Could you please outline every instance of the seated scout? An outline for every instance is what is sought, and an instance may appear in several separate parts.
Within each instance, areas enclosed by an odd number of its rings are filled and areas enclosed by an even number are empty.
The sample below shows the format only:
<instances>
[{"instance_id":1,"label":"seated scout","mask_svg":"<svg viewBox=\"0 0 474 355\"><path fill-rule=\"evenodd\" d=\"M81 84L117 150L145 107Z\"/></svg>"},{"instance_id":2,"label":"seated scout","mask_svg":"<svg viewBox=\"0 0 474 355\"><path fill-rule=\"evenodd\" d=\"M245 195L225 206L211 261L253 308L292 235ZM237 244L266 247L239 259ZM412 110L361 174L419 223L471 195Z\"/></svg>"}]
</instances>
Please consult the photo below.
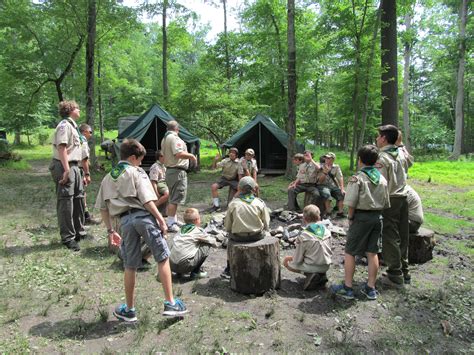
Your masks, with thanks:
<instances>
[{"instance_id":1,"label":"seated scout","mask_svg":"<svg viewBox=\"0 0 474 355\"><path fill-rule=\"evenodd\" d=\"M158 199L155 203L161 214L166 214L166 208L169 196L169 190L166 184L166 168L164 165L164 156L160 150L158 150L155 155L156 162L151 166L149 173L150 180L154 189L154 190L158 197Z\"/></svg>"},{"instance_id":2,"label":"seated scout","mask_svg":"<svg viewBox=\"0 0 474 355\"><path fill-rule=\"evenodd\" d=\"M204 272L201 268L209 253L211 247L217 247L217 243L214 237L210 236L200 227L201 221L198 210L194 208L187 208L183 217L185 224L180 228L180 232L174 237L170 247L171 252L170 259L171 270L179 275L189 273L191 278L202 278L207 277L207 272Z\"/></svg>"},{"instance_id":3,"label":"seated scout","mask_svg":"<svg viewBox=\"0 0 474 355\"><path fill-rule=\"evenodd\" d=\"M352 286L355 269L355 256L367 256L368 264L368 280L361 291L369 300L376 300L378 293L375 286L379 264L377 254L380 248L382 228L382 210L391 205L386 180L374 165L377 161L379 154L377 147L367 144L358 150L358 163L360 170L349 181L346 192L344 203L349 208L348 217L350 225L347 235L344 260L345 278L342 284L331 286L331 291L338 296L351 300L355 298Z\"/></svg>"},{"instance_id":4,"label":"seated scout","mask_svg":"<svg viewBox=\"0 0 474 355\"><path fill-rule=\"evenodd\" d=\"M307 205L303 211L303 221L306 226L297 238L296 243L296 248L294 256L288 256L284 258L283 263L288 270L299 273L304 273L306 278L303 289L307 290L323 286L328 281L326 273L331 263L332 250L331 249L331 232L323 225L319 223L320 219L320 211L318 207L314 205Z\"/></svg>"},{"instance_id":5,"label":"seated scout","mask_svg":"<svg viewBox=\"0 0 474 355\"><path fill-rule=\"evenodd\" d=\"M415 190L408 184L404 187L407 194L408 211L408 215L409 229L410 234L414 234L417 233L421 225L424 221L424 217L421 198Z\"/></svg>"},{"instance_id":6,"label":"seated scout","mask_svg":"<svg viewBox=\"0 0 474 355\"><path fill-rule=\"evenodd\" d=\"M288 187L288 199L287 208L291 211L296 211L300 210L297 200L297 195L302 192L310 192L313 196L313 200L320 196L316 186L317 179L316 172L320 169L320 165L313 160L311 151L306 150L301 158L301 154L296 154L294 157L294 161L298 166L298 171L296 179Z\"/></svg>"},{"instance_id":7,"label":"seated scout","mask_svg":"<svg viewBox=\"0 0 474 355\"><path fill-rule=\"evenodd\" d=\"M344 184L342 172L340 166L334 163L336 156L333 152L328 152L324 157L325 162L322 168L325 175L326 175L325 184L328 188L330 192L331 197L335 199L336 201L337 217L340 218L344 217L343 208L344 192ZM326 203L326 207L327 213L330 213L331 203L329 198Z\"/></svg>"},{"instance_id":8,"label":"seated scout","mask_svg":"<svg viewBox=\"0 0 474 355\"><path fill-rule=\"evenodd\" d=\"M172 288L171 272L169 262L170 253L164 235L167 231L166 222L157 209L155 203L157 197L146 172L139 167L146 153L145 148L137 141L133 139L126 139L121 144L120 151L121 161L103 179L97 196L96 207L100 209L103 220L107 228L108 236L111 241L122 238L121 245L124 267L124 285L126 302L115 309L114 314L118 319L131 322L137 321L137 313L135 309L135 290L136 270L141 264L142 257L141 250L141 239L143 238L150 249L158 265L158 272L163 286L165 299L163 315L170 316L180 315L188 312L183 302L173 297ZM111 219L116 216L120 218L120 235L112 227Z\"/></svg>"},{"instance_id":9,"label":"seated scout","mask_svg":"<svg viewBox=\"0 0 474 355\"><path fill-rule=\"evenodd\" d=\"M237 196L230 202L224 222L224 226L229 235L229 239L238 242L250 242L260 240L264 238L269 227L270 218L269 213L264 201L255 196L256 183L250 176L246 176L239 180ZM221 276L225 277L229 277L229 263Z\"/></svg>"},{"instance_id":10,"label":"seated scout","mask_svg":"<svg viewBox=\"0 0 474 355\"><path fill-rule=\"evenodd\" d=\"M256 159L254 159L255 153L253 149L249 148L245 151L244 157L240 158L239 171L238 169L239 180L245 176L249 176L253 178L256 184L255 191L257 197L259 193L259 189L257 181L258 168Z\"/></svg>"},{"instance_id":11,"label":"seated scout","mask_svg":"<svg viewBox=\"0 0 474 355\"><path fill-rule=\"evenodd\" d=\"M238 157L238 148L232 147L229 151L229 157L225 158L221 161L216 163L217 168L222 168L222 174L218 181L211 185L211 193L213 201L213 205L209 211L212 212L220 210L219 198L218 194L218 190L226 186L229 186L229 189L237 190L238 188L239 174L238 176L239 167L240 163ZM215 160L219 159L219 156L216 156Z\"/></svg>"}]
</instances>

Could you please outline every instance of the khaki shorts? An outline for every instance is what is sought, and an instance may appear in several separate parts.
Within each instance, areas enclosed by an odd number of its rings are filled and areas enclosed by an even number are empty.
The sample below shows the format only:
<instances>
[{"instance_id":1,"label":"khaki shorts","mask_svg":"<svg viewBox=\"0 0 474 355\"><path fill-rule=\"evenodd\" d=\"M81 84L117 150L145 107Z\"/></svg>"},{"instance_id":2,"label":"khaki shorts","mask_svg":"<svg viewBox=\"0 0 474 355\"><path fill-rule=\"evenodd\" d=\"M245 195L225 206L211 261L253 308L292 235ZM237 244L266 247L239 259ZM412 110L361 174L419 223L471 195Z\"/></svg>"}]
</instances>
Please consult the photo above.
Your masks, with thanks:
<instances>
[{"instance_id":1,"label":"khaki shorts","mask_svg":"<svg viewBox=\"0 0 474 355\"><path fill-rule=\"evenodd\" d=\"M235 190L239 189L238 188L238 180L229 180L221 176L216 183L217 183L218 187L218 189L228 186Z\"/></svg>"},{"instance_id":2,"label":"khaki shorts","mask_svg":"<svg viewBox=\"0 0 474 355\"><path fill-rule=\"evenodd\" d=\"M187 190L187 174L185 170L183 170L172 168L168 168L166 172L166 183L169 189L170 193L168 202L171 204L184 204L186 200Z\"/></svg>"}]
</instances>

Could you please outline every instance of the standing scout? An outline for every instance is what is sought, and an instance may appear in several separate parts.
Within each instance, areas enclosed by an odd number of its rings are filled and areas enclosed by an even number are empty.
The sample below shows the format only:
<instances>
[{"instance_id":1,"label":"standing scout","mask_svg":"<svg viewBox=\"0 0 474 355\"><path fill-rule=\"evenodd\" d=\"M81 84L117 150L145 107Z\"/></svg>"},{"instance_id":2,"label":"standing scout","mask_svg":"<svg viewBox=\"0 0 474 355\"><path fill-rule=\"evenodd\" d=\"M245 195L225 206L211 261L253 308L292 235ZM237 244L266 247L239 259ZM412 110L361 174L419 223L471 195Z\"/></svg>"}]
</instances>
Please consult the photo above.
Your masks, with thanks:
<instances>
[{"instance_id":1,"label":"standing scout","mask_svg":"<svg viewBox=\"0 0 474 355\"><path fill-rule=\"evenodd\" d=\"M327 176L325 180L325 185L329 188L331 196L336 200L337 208L337 217L341 218L344 217L343 209L344 193L345 195L344 186L344 182L342 172L340 166L334 163L336 156L334 153L330 152L324 156L325 160L325 163L323 167L323 171ZM327 213L331 214L330 207L330 200L328 199L326 204L327 208Z\"/></svg>"},{"instance_id":2,"label":"standing scout","mask_svg":"<svg viewBox=\"0 0 474 355\"><path fill-rule=\"evenodd\" d=\"M58 224L62 243L68 248L74 251L80 251L78 241L86 235L84 228L84 191L83 180L77 163L82 160L82 152L80 136L76 122L80 116L80 109L75 101L62 101L59 105L59 114L63 118L56 128L53 139L53 158L49 168L56 187Z\"/></svg>"},{"instance_id":3,"label":"standing scout","mask_svg":"<svg viewBox=\"0 0 474 355\"><path fill-rule=\"evenodd\" d=\"M137 321L137 314L134 306L135 296L136 269L141 265L142 258L141 249L141 238L143 238L150 249L158 265L158 274L164 290L165 298L163 315L172 316L183 314L187 312L186 307L182 301L173 297L170 265L169 260L170 252L164 236L167 230L166 223L155 204L157 198L150 181L145 171L139 167L146 153L145 148L137 141L133 139L125 139L120 146L120 153L121 161L103 179L97 196L96 207L100 209L103 220L107 228L109 240L120 239L120 235L112 228L111 218L116 216L120 218L121 249L124 268L124 283L126 302L115 309L114 315L119 319L131 322Z\"/></svg>"},{"instance_id":4,"label":"standing scout","mask_svg":"<svg viewBox=\"0 0 474 355\"><path fill-rule=\"evenodd\" d=\"M164 214L168 200L169 196L169 190L166 184L166 168L164 165L164 157L162 151L158 150L155 155L156 162L151 166L149 173L149 177L153 186L154 190L158 197L158 201L156 203L157 208L159 209L160 213Z\"/></svg>"},{"instance_id":5,"label":"standing scout","mask_svg":"<svg viewBox=\"0 0 474 355\"><path fill-rule=\"evenodd\" d=\"M87 199L86 188L91 182L89 156L90 158L90 150L88 142L92 135L92 130L90 126L86 123L82 123L79 127L80 136L82 149L82 159L79 163L79 166L83 180L84 188L84 218L85 224L97 224L101 223L93 219L89 211L88 212Z\"/></svg>"},{"instance_id":6,"label":"standing scout","mask_svg":"<svg viewBox=\"0 0 474 355\"><path fill-rule=\"evenodd\" d=\"M298 165L298 171L296 180L289 184L288 189L288 202L287 206L288 210L293 211L300 210L297 200L297 195L302 192L310 192L313 196L313 200L320 196L316 186L317 178L317 171L320 169L320 165L313 160L312 156L312 152L308 150L304 152L303 159L304 162L300 162L300 155L295 155L294 160Z\"/></svg>"},{"instance_id":7,"label":"standing scout","mask_svg":"<svg viewBox=\"0 0 474 355\"><path fill-rule=\"evenodd\" d=\"M184 204L186 200L187 188L187 170L189 166L189 159L193 162L197 162L196 157L192 154L188 153L185 142L178 136L179 126L176 121L169 121L167 125L167 131L161 143L161 147L164 158L164 164L166 167L166 183L170 191L168 208L167 209L167 223L170 232L178 232L179 228L177 222L177 208L179 204Z\"/></svg>"},{"instance_id":8,"label":"standing scout","mask_svg":"<svg viewBox=\"0 0 474 355\"><path fill-rule=\"evenodd\" d=\"M390 208L384 209L383 215L382 255L387 268L387 277L382 279L387 285L397 287L403 287L404 283L410 283L410 276L408 266L408 253L409 231L407 198L405 189L406 181L406 174L404 170L405 163L402 156L399 153L399 149L395 144L398 137L398 128L392 125L386 125L378 128L379 133L376 139L377 146L380 150L379 159L376 166L387 181L390 198Z\"/></svg>"},{"instance_id":9,"label":"standing scout","mask_svg":"<svg viewBox=\"0 0 474 355\"><path fill-rule=\"evenodd\" d=\"M344 262L345 278L342 284L331 286L331 292L346 299L355 299L352 286L355 269L355 256L367 256L368 264L368 280L361 291L369 299L374 301L377 297L375 286L379 264L377 255L379 251L382 228L382 210L389 207L390 200L387 187L387 181L374 166L378 158L378 149L372 145L366 145L358 150L358 164L360 168L357 174L351 177L348 184L344 204L349 207L348 218L350 224L346 241Z\"/></svg>"},{"instance_id":10,"label":"standing scout","mask_svg":"<svg viewBox=\"0 0 474 355\"><path fill-rule=\"evenodd\" d=\"M219 198L218 194L218 190L228 185L230 189L237 191L238 187L239 176L238 173L239 169L238 148L232 147L229 151L229 157L224 159L216 164L217 168L222 168L222 172L221 176L218 181L211 185L211 192L213 203L213 205L209 211L212 212L220 210ZM215 160L219 159L219 156L216 156Z\"/></svg>"}]
</instances>

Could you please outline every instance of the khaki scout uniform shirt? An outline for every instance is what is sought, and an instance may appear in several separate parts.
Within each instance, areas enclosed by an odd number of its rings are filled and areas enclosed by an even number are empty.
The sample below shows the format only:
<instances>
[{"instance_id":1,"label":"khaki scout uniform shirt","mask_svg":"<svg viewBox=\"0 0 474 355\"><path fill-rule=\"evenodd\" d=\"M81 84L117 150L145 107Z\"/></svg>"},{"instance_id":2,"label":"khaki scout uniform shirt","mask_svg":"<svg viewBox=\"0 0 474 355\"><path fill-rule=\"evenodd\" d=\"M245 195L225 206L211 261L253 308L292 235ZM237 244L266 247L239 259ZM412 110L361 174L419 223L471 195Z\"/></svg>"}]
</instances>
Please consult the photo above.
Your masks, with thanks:
<instances>
[{"instance_id":1,"label":"khaki scout uniform shirt","mask_svg":"<svg viewBox=\"0 0 474 355\"><path fill-rule=\"evenodd\" d=\"M324 234L321 239L304 229L296 239L296 250L292 260L289 264L290 267L306 272L311 273L319 272L321 273L326 272L332 261L331 258L332 254L331 245L331 233L328 228L324 228Z\"/></svg>"},{"instance_id":2,"label":"khaki scout uniform shirt","mask_svg":"<svg viewBox=\"0 0 474 355\"><path fill-rule=\"evenodd\" d=\"M119 177L115 181L112 177L110 173L105 176L101 183L96 202L95 207L102 210L107 209L111 216L117 216L133 208L144 209L144 204L151 201L156 201L157 197L146 172L141 168L130 165L127 165ZM119 164L124 162L122 160Z\"/></svg>"},{"instance_id":3,"label":"khaki scout uniform shirt","mask_svg":"<svg viewBox=\"0 0 474 355\"><path fill-rule=\"evenodd\" d=\"M412 166L413 166L414 161L414 157L406 150L405 146L399 146L398 149L399 155L403 163L403 167L405 171L406 175L408 173L408 169Z\"/></svg>"},{"instance_id":4,"label":"khaki scout uniform shirt","mask_svg":"<svg viewBox=\"0 0 474 355\"><path fill-rule=\"evenodd\" d=\"M166 167L160 162L158 161L152 165L149 172L149 177L151 181L161 182L165 182L166 172Z\"/></svg>"},{"instance_id":5,"label":"khaki scout uniform shirt","mask_svg":"<svg viewBox=\"0 0 474 355\"><path fill-rule=\"evenodd\" d=\"M403 165L402 157L399 154L395 159L388 151L388 150L395 147L394 145L387 145L380 149L380 153L379 158L375 166L387 180L389 193L390 197L395 197L406 196L406 192L404 190L406 183L406 174Z\"/></svg>"},{"instance_id":6,"label":"khaki scout uniform shirt","mask_svg":"<svg viewBox=\"0 0 474 355\"><path fill-rule=\"evenodd\" d=\"M239 159L237 158L234 160L229 159L231 158L226 158L219 162L215 165L219 168L222 168L222 177L223 177L228 180L237 180L238 178L239 164Z\"/></svg>"},{"instance_id":7,"label":"khaki scout uniform shirt","mask_svg":"<svg viewBox=\"0 0 474 355\"><path fill-rule=\"evenodd\" d=\"M382 210L390 207L390 199L388 191L387 182L383 175L380 176L380 180L378 186L372 183L364 172L360 171L350 178L347 186L344 201L344 205L360 210Z\"/></svg>"},{"instance_id":8,"label":"khaki scout uniform shirt","mask_svg":"<svg viewBox=\"0 0 474 355\"><path fill-rule=\"evenodd\" d=\"M86 139L84 136L82 136L80 137L81 141L81 146L82 158L80 162L79 160L79 166L82 167L83 165L82 161L86 159L89 159L90 155L90 148Z\"/></svg>"},{"instance_id":9,"label":"khaki scout uniform shirt","mask_svg":"<svg viewBox=\"0 0 474 355\"><path fill-rule=\"evenodd\" d=\"M318 170L316 164L311 161L312 162L305 162L299 165L298 169L297 178L298 182L301 183L313 183L313 184L317 182L317 174Z\"/></svg>"},{"instance_id":10,"label":"khaki scout uniform shirt","mask_svg":"<svg viewBox=\"0 0 474 355\"><path fill-rule=\"evenodd\" d=\"M333 164L333 165L328 173L325 180L324 185L335 188L340 188L339 184L342 177L342 172L339 165L335 164ZM331 178L330 174L331 175L333 176Z\"/></svg>"},{"instance_id":11,"label":"khaki scout uniform shirt","mask_svg":"<svg viewBox=\"0 0 474 355\"><path fill-rule=\"evenodd\" d=\"M187 152L187 147L184 141L179 137L177 132L173 131L167 131L161 143L161 148L164 158L164 165L168 168L172 168L179 167L184 169L188 169L189 165L189 159L179 159L175 157L175 154L182 152Z\"/></svg>"},{"instance_id":12,"label":"khaki scout uniform shirt","mask_svg":"<svg viewBox=\"0 0 474 355\"><path fill-rule=\"evenodd\" d=\"M82 152L81 141L78 130L78 126L74 120L70 118L66 118L61 121L56 128L53 138L52 145L53 143L53 159L60 160L58 148L59 144L65 144L68 156L68 161L74 161L79 162L82 158Z\"/></svg>"},{"instance_id":13,"label":"khaki scout uniform shirt","mask_svg":"<svg viewBox=\"0 0 474 355\"><path fill-rule=\"evenodd\" d=\"M226 231L238 236L241 235L251 235L260 233L263 231L268 229L270 220L269 213L263 200L262 199L255 197L251 203L244 202L241 198L237 197L230 202L225 218L224 223Z\"/></svg>"},{"instance_id":14,"label":"khaki scout uniform shirt","mask_svg":"<svg viewBox=\"0 0 474 355\"><path fill-rule=\"evenodd\" d=\"M181 232L174 237L170 246L171 253L170 256L170 261L174 264L179 264L183 261L194 258L199 249L200 244L208 244L214 247L217 247L217 243L215 238L207 234L202 228L195 226L192 230L182 235Z\"/></svg>"},{"instance_id":15,"label":"khaki scout uniform shirt","mask_svg":"<svg viewBox=\"0 0 474 355\"><path fill-rule=\"evenodd\" d=\"M414 189L410 186L406 184L405 191L407 192L408 212L408 217L410 221L419 222L421 225L424 221L424 216L422 206L421 198Z\"/></svg>"},{"instance_id":16,"label":"khaki scout uniform shirt","mask_svg":"<svg viewBox=\"0 0 474 355\"><path fill-rule=\"evenodd\" d=\"M252 175L253 177L253 172L258 173L258 169L256 160L253 158L250 160L245 159L245 157L241 157L243 158L240 158L240 162L238 172L239 175L244 175L244 169L248 170L251 177Z\"/></svg>"}]
</instances>

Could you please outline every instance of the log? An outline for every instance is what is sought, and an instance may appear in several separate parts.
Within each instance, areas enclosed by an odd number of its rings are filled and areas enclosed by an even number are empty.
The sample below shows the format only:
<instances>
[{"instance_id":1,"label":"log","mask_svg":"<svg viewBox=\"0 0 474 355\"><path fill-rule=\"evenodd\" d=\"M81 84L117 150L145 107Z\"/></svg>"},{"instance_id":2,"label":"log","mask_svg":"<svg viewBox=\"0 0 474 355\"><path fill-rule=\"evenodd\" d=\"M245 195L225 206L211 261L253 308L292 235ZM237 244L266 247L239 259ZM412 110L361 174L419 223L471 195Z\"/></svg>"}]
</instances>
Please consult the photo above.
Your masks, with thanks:
<instances>
[{"instance_id":1,"label":"log","mask_svg":"<svg viewBox=\"0 0 474 355\"><path fill-rule=\"evenodd\" d=\"M320 209L320 213L321 217L325 215L326 211L325 210L325 199L320 196L319 196L315 199L314 199L312 194L307 192L305 192L304 199L304 205L305 207L310 204L314 204L315 205Z\"/></svg>"},{"instance_id":2,"label":"log","mask_svg":"<svg viewBox=\"0 0 474 355\"><path fill-rule=\"evenodd\" d=\"M417 233L410 234L409 245L409 256L408 254L409 263L415 264L424 263L432 259L433 257L432 251L436 243L434 235L434 231L420 227Z\"/></svg>"},{"instance_id":3,"label":"log","mask_svg":"<svg viewBox=\"0 0 474 355\"><path fill-rule=\"evenodd\" d=\"M253 242L236 242L230 239L227 247L231 278L231 289L239 293L260 295L270 290L278 288L280 284L280 280L279 239L272 237L267 237L261 240Z\"/></svg>"}]
</instances>

